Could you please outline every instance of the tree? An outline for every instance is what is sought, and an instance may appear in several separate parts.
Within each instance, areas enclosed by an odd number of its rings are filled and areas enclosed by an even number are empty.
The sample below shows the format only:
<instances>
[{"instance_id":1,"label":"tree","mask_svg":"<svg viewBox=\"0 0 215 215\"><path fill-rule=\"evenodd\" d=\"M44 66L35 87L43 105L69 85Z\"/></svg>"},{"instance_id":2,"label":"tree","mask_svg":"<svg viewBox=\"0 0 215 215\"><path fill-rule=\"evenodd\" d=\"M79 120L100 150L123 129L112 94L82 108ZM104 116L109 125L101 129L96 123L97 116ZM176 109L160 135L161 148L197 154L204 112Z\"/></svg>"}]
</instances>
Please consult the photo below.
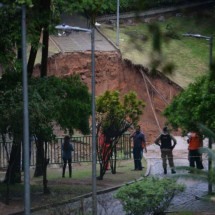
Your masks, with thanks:
<instances>
[{"instance_id":1,"label":"tree","mask_svg":"<svg viewBox=\"0 0 215 215\"><path fill-rule=\"evenodd\" d=\"M0 102L1 122L0 127L1 133L4 137L8 134L13 137L13 143L12 150L6 175L6 177L10 183L21 182L20 163L21 146L22 134L22 121L23 123L22 116L22 100L19 100L22 96L21 80L20 79L21 76L13 73L8 73L8 77L3 75L0 81L0 91L1 95ZM16 80L20 80L19 84L13 84L18 81Z\"/></svg>"},{"instance_id":2,"label":"tree","mask_svg":"<svg viewBox=\"0 0 215 215\"><path fill-rule=\"evenodd\" d=\"M102 180L111 157L112 157L111 164L111 169L113 174L117 173L116 172L116 152L117 154L116 147L118 142L123 133L127 131L131 126L137 124L140 116L145 105L143 101L139 100L134 92L130 92L123 96L122 100L120 100L120 93L117 91L106 91L103 95L99 96L96 100L97 122L97 136L100 138L103 134L103 139L101 143L97 142L97 147L98 157L100 165L100 175L98 179ZM111 156L114 155L114 157Z\"/></svg>"},{"instance_id":3,"label":"tree","mask_svg":"<svg viewBox=\"0 0 215 215\"><path fill-rule=\"evenodd\" d=\"M21 20L21 13L17 11L15 7L5 7L7 6L0 8L1 29L0 30L0 62L1 66L3 69L3 71L7 71L7 69L10 69L15 67L16 66L16 62L15 60L17 59L18 51L21 46L21 38L20 34L21 30L21 25L19 20ZM19 44L16 49L14 49L15 45L15 44Z\"/></svg>"},{"instance_id":4,"label":"tree","mask_svg":"<svg viewBox=\"0 0 215 215\"><path fill-rule=\"evenodd\" d=\"M213 132L215 131L215 115L214 111L215 99L215 90L214 85L215 87L214 71L213 64L211 70L208 76L204 76L200 78L194 83L189 85L188 88L175 98L171 104L165 109L164 114L167 118L170 124L175 128L181 128L186 133L192 130L199 132L197 133L202 133L201 128L200 130L199 124L203 124L205 126ZM208 192L212 194L212 185L210 181L210 174L209 177L209 181ZM210 135L209 138L209 149L211 149L214 139L212 139ZM212 170L212 162L209 157L209 172L213 171Z\"/></svg>"},{"instance_id":5,"label":"tree","mask_svg":"<svg viewBox=\"0 0 215 215\"><path fill-rule=\"evenodd\" d=\"M60 14L60 10L67 8L67 11L79 11L86 7L85 0L80 5L80 1L55 1L29 0L9 1L3 0L2 3L5 3L5 7L0 9L0 15L3 21L3 27L0 32L1 43L0 56L5 57L0 59L0 62L3 68L3 72L13 72L14 70L18 71L20 70L21 48L21 25L18 20L21 20L21 16L20 5L25 4L28 6L27 13L27 24L28 44L31 44L30 53L28 63L28 73L30 78L32 75L37 51L39 47L39 42L42 31L43 33L42 55L41 64L41 77L45 77L47 74L48 43L49 32L58 21L58 18ZM43 131L39 130L38 141L38 155L41 155L41 162L44 163L44 159L43 157L44 153L43 142L46 140L40 138L45 138L43 134L52 129L51 127L47 128L46 129L42 126L45 130ZM81 127L80 125L84 128L86 133L86 126L88 123L87 119L82 120L78 119L75 126ZM69 113L67 112L58 113L58 120L63 123L67 123L70 127L71 122L68 123L69 117L64 118L64 122L60 115L61 114ZM43 171L36 168L36 175L40 175ZM89 116L89 112L87 110L83 115L82 119L87 116ZM68 101L64 101L66 106L64 108L70 105ZM14 81L13 86L18 86L18 82ZM20 149L16 150L13 146L14 153ZM96 6L100 3L95 2ZM68 130L72 131L71 126ZM92 2L87 3L94 4L93 0ZM21 73L18 74L20 75L19 79L20 81ZM74 106L72 110L76 110ZM77 122L80 122L79 126ZM19 126L20 129L23 126ZM58 102L56 100L56 105ZM74 124L74 119L72 121Z\"/></svg>"},{"instance_id":6,"label":"tree","mask_svg":"<svg viewBox=\"0 0 215 215\"><path fill-rule=\"evenodd\" d=\"M88 121L90 113L90 98L87 86L83 84L78 76L74 75L73 77L69 77L60 79L53 77L36 79L34 88L41 98L40 106L37 106L38 110L37 112L40 113L39 117L33 117L34 123L32 123L32 131L31 132L37 136L37 154L38 152L36 167L34 176L38 176L43 175L44 179L44 185L46 185L46 169L48 162L46 155L47 143L53 135L54 122L57 124L68 133L72 134L74 129L80 130L83 134L89 133L89 126ZM41 126L38 126L38 122L42 121L41 122Z\"/></svg>"},{"instance_id":7,"label":"tree","mask_svg":"<svg viewBox=\"0 0 215 215\"><path fill-rule=\"evenodd\" d=\"M170 124L175 128L182 128L186 132L192 130L198 131L198 122L203 124L213 131L215 131L215 115L214 111L215 99L215 92L214 87L215 81L207 76L199 78L195 83L189 85L187 89L180 93L165 110L164 114L167 118Z\"/></svg>"},{"instance_id":8,"label":"tree","mask_svg":"<svg viewBox=\"0 0 215 215\"><path fill-rule=\"evenodd\" d=\"M46 78L32 78L29 83L29 108L30 134L36 136L39 141L43 140L42 144L53 139L54 135L53 132L54 122L58 124L65 132L72 133L74 129L77 129L84 133L89 133L89 128L88 121L90 113L90 97L87 86L83 84L78 76L75 75L71 77L61 78L52 77ZM2 134L11 134L14 142L13 147L16 147L16 150L12 150L10 157L10 161L5 180L13 183L21 181L20 166L20 150L22 138L22 87L21 82L17 82L16 77L20 77L19 73L13 72L15 73L5 73L0 81L0 94L1 92L0 105L1 117L0 130ZM40 165L44 166L46 160L44 151L40 154L41 161ZM14 167L13 171L10 170Z\"/></svg>"}]
</instances>

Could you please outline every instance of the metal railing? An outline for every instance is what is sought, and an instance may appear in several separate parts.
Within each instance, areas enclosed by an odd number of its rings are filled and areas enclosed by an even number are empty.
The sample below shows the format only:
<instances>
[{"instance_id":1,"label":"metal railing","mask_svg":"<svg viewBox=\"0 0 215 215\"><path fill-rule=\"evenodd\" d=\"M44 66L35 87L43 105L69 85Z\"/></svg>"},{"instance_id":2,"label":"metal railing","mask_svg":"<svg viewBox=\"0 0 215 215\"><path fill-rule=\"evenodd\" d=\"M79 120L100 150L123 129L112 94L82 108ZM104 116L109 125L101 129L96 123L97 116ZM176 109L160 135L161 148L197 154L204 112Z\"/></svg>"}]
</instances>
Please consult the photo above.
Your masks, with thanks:
<instances>
[{"instance_id":1,"label":"metal railing","mask_svg":"<svg viewBox=\"0 0 215 215\"><path fill-rule=\"evenodd\" d=\"M74 136L72 137L72 141L74 149L74 152L72 152L72 162L74 163L87 162L91 162L92 160L92 136L88 135L84 135L86 136ZM62 162L62 152L61 147L63 142L63 138L56 138L56 140L52 142L48 142L47 145L47 158L49 158L49 164L61 164ZM118 160L129 159L132 157L132 153L131 142L129 136L131 134L124 134L120 139L117 145L117 158ZM11 150L12 146L12 141L10 142L6 142L5 146L2 141L1 143L0 141L0 168L6 168L8 164L8 158L7 153L10 155ZM31 142L30 153L30 165L35 167L36 163L36 146L35 142ZM23 154L22 151L21 154Z\"/></svg>"}]
</instances>

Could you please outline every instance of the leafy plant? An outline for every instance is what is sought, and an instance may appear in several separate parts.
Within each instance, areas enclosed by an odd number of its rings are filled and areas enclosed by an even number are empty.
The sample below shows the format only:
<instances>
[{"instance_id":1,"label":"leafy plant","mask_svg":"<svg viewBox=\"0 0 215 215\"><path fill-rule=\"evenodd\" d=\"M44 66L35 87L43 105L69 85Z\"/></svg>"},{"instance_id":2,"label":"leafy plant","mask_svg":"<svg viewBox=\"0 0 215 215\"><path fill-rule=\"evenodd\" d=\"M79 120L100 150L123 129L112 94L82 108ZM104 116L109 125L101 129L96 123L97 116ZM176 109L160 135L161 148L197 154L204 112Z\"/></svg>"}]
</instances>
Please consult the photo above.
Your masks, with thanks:
<instances>
[{"instance_id":1,"label":"leafy plant","mask_svg":"<svg viewBox=\"0 0 215 215\"><path fill-rule=\"evenodd\" d=\"M147 213L160 214L164 214L164 212L169 206L171 201L176 194L184 190L184 186L180 184L177 184L175 180L167 178L160 179L154 177L150 177L140 181L136 182L132 184L121 187L117 192L116 197L122 201L123 207L126 213L134 215L141 215Z\"/></svg>"},{"instance_id":2,"label":"leafy plant","mask_svg":"<svg viewBox=\"0 0 215 215\"><path fill-rule=\"evenodd\" d=\"M98 179L102 180L107 168L110 157L112 157L111 162L111 169L113 174L117 173L116 172L116 146L119 140L123 133L127 131L132 125L136 125L138 123L140 115L141 115L145 105L143 101L138 99L136 93L130 92L124 95L122 99L120 99L120 93L117 91L106 91L103 95L99 96L96 101L97 113L97 132L100 140L98 145L97 143L98 158L100 162L100 175Z\"/></svg>"},{"instance_id":3,"label":"leafy plant","mask_svg":"<svg viewBox=\"0 0 215 215\"><path fill-rule=\"evenodd\" d=\"M198 126L199 122L210 128L213 132L215 128L215 116L214 112L215 98L215 93L214 89L215 85L215 81L211 79L206 76L204 76L200 78L194 83L190 84L188 88L176 97L174 99L170 105L165 109L164 114L168 119L169 123L175 128L182 128L186 132L191 131L189 130L194 130L198 131L199 130Z\"/></svg>"}]
</instances>

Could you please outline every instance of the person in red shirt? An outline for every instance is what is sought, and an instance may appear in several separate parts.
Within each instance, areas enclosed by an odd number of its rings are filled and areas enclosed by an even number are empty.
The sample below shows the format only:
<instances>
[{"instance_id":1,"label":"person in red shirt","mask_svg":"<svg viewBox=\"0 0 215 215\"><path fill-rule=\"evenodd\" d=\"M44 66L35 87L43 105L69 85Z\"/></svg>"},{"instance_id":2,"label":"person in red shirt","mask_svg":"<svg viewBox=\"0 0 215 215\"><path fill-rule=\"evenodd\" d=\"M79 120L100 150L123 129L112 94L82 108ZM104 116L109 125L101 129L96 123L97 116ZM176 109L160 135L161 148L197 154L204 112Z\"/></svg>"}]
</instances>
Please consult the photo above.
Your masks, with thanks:
<instances>
[{"instance_id":1,"label":"person in red shirt","mask_svg":"<svg viewBox=\"0 0 215 215\"><path fill-rule=\"evenodd\" d=\"M110 143L111 142L107 141L107 139L103 133L102 132L99 136L99 145L102 156L102 162L104 166L105 170L109 170L110 166L109 162L110 158L110 151L111 153L110 147Z\"/></svg>"},{"instance_id":2,"label":"person in red shirt","mask_svg":"<svg viewBox=\"0 0 215 215\"><path fill-rule=\"evenodd\" d=\"M189 159L190 167L196 168L198 169L202 169L204 168L202 162L201 154L199 152L199 147L200 149L203 145L203 141L200 135L196 132L190 132L189 137L189 139L187 141L189 145L188 147L189 153Z\"/></svg>"}]
</instances>

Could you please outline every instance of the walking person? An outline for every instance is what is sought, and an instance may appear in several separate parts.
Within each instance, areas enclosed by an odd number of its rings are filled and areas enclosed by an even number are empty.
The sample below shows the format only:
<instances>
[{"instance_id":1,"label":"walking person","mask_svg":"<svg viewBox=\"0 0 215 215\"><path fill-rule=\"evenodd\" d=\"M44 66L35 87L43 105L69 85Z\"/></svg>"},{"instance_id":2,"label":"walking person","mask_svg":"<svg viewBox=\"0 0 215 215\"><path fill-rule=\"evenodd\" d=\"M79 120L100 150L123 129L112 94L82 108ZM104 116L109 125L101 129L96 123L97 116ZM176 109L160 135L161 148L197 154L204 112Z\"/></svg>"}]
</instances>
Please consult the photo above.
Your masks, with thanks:
<instances>
[{"instance_id":1,"label":"walking person","mask_svg":"<svg viewBox=\"0 0 215 215\"><path fill-rule=\"evenodd\" d=\"M159 146L160 146L162 162L163 167L164 171L164 174L167 174L167 160L168 158L169 165L171 169L171 173L174 174L176 173L174 165L173 156L173 150L175 146L177 143L176 139L169 133L168 129L169 128L165 126L163 129L163 131L155 141L155 144ZM172 144L173 141L173 146Z\"/></svg>"},{"instance_id":2,"label":"walking person","mask_svg":"<svg viewBox=\"0 0 215 215\"><path fill-rule=\"evenodd\" d=\"M146 153L147 151L145 139L145 136L143 132L140 131L140 127L139 124L136 128L136 131L129 137L132 138L133 138L133 150L134 166L134 170L142 170L143 168L141 160L142 160L143 154L143 150L144 148Z\"/></svg>"},{"instance_id":3,"label":"walking person","mask_svg":"<svg viewBox=\"0 0 215 215\"><path fill-rule=\"evenodd\" d=\"M202 162L202 157L200 153L199 152L199 147L200 149L203 145L203 141L200 135L196 132L193 131L189 133L189 137L187 141L189 145L188 147L189 153L188 155L189 159L189 163L190 167L196 168L198 169L202 169L204 168Z\"/></svg>"},{"instance_id":4,"label":"walking person","mask_svg":"<svg viewBox=\"0 0 215 215\"><path fill-rule=\"evenodd\" d=\"M74 151L74 149L72 144L70 140L70 135L69 137L68 135L64 137L64 143L62 145L62 153L63 163L64 161L63 166L63 170L62 175L63 179L65 176L65 172L67 163L68 163L69 171L69 176L71 179L72 173L72 169L71 165L72 157L72 151Z\"/></svg>"}]
</instances>

